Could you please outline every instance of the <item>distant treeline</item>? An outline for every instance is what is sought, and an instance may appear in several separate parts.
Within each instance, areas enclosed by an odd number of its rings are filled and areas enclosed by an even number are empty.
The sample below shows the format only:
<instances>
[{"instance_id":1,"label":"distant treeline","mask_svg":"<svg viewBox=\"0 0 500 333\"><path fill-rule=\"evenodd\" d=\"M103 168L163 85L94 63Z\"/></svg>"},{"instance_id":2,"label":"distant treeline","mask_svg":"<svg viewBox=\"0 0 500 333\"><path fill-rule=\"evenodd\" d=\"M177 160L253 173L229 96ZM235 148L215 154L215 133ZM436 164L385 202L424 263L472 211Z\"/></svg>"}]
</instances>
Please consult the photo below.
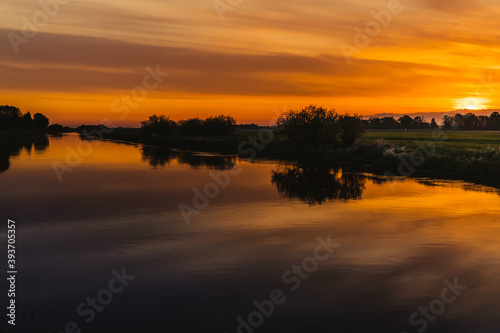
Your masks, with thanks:
<instances>
[{"instance_id":1,"label":"distant treeline","mask_svg":"<svg viewBox=\"0 0 500 333\"><path fill-rule=\"evenodd\" d=\"M175 121L171 120L168 116L161 115L161 116L154 115L149 117L149 119L141 122L141 128L144 134L172 135L189 136L220 135L228 135L232 133L235 128L236 121L233 117L226 115L214 116L203 119L198 118L198 117L185 120Z\"/></svg>"},{"instance_id":2,"label":"distant treeline","mask_svg":"<svg viewBox=\"0 0 500 333\"><path fill-rule=\"evenodd\" d=\"M312 145L331 146L350 146L364 134L364 128L361 118L356 115L352 116L348 114L340 115L334 111L312 105L310 105L300 110L291 110L280 115L274 126L263 127L253 124L236 126L236 121L233 117L225 115L214 116L203 119L197 118L191 118L186 120L174 121L167 116L151 115L148 120L141 122L142 134L149 136L153 134L164 136L196 136L219 135L229 135L236 129L257 130L266 128L270 130L274 130L276 134L283 135L290 139Z\"/></svg>"},{"instance_id":3,"label":"distant treeline","mask_svg":"<svg viewBox=\"0 0 500 333\"><path fill-rule=\"evenodd\" d=\"M63 126L59 124L50 124L46 130L47 133L52 134L58 134L74 132L75 130L76 129L67 126Z\"/></svg>"},{"instance_id":4,"label":"distant treeline","mask_svg":"<svg viewBox=\"0 0 500 333\"><path fill-rule=\"evenodd\" d=\"M253 123L251 124L242 124L236 125L236 129L239 130L259 130L265 128L272 129L272 126L263 126Z\"/></svg>"},{"instance_id":5,"label":"distant treeline","mask_svg":"<svg viewBox=\"0 0 500 333\"><path fill-rule=\"evenodd\" d=\"M365 128L370 129L392 130L401 129L409 129L420 130L441 128L445 130L488 130L493 131L500 130L500 115L498 112L494 112L489 116L477 116L471 112L464 115L458 113L453 116L449 116L445 115L442 120L442 125L438 125L434 117L430 123L418 116L412 118L407 115L402 116L397 121L394 117L372 118L363 121Z\"/></svg>"},{"instance_id":6,"label":"distant treeline","mask_svg":"<svg viewBox=\"0 0 500 333\"><path fill-rule=\"evenodd\" d=\"M18 108L13 106L4 105L0 107L0 130L45 130L49 125L49 119L41 113L37 113L32 117L31 113L29 112L23 114Z\"/></svg>"}]
</instances>

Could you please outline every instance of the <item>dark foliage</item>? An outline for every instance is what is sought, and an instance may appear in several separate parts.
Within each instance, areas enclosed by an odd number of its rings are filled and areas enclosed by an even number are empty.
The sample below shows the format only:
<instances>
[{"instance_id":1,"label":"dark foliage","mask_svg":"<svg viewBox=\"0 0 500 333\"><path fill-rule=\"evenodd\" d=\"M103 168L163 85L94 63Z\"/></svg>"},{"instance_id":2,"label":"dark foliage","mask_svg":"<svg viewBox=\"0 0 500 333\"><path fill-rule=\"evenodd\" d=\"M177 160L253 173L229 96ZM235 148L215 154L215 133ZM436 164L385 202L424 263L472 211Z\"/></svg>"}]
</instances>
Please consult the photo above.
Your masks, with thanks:
<instances>
[{"instance_id":1,"label":"dark foliage","mask_svg":"<svg viewBox=\"0 0 500 333\"><path fill-rule=\"evenodd\" d=\"M292 139L297 139L302 140L308 143L317 143L325 139L327 133L334 130L337 116L333 110L327 110L322 107L318 107L314 105L310 105L299 111L291 110L279 116L277 123L277 127L283 127L282 133Z\"/></svg>"},{"instance_id":2,"label":"dark foliage","mask_svg":"<svg viewBox=\"0 0 500 333\"><path fill-rule=\"evenodd\" d=\"M177 123L169 118L163 115L160 116L154 115L149 117L149 119L141 122L141 128L145 134L152 134L171 135L175 133L177 125Z\"/></svg>"},{"instance_id":3,"label":"dark foliage","mask_svg":"<svg viewBox=\"0 0 500 333\"><path fill-rule=\"evenodd\" d=\"M41 113L37 113L32 117L30 112L23 114L17 107L5 105L0 107L0 130L44 130L48 127L49 123L49 119L42 114Z\"/></svg>"},{"instance_id":4,"label":"dark foliage","mask_svg":"<svg viewBox=\"0 0 500 333\"><path fill-rule=\"evenodd\" d=\"M424 118L418 117L412 118L407 115L405 115L396 120L392 117L376 118L371 118L368 120L363 120L365 128L379 130L394 130L398 129L413 130L421 130L441 128L445 130L465 130L469 131L484 130L495 131L500 130L500 115L498 112L494 112L489 116L477 116L471 112L464 115L457 113L456 115L452 116L445 115L442 120L442 124L440 127L434 118L430 122L426 122Z\"/></svg>"},{"instance_id":5,"label":"dark foliage","mask_svg":"<svg viewBox=\"0 0 500 333\"><path fill-rule=\"evenodd\" d=\"M36 113L33 117L33 129L36 130L45 130L49 125L49 120L47 117L40 113Z\"/></svg>"},{"instance_id":6,"label":"dark foliage","mask_svg":"<svg viewBox=\"0 0 500 333\"><path fill-rule=\"evenodd\" d=\"M337 125L336 127L340 141L344 146L350 146L354 144L364 133L365 129L361 119L361 117L355 116L351 116L346 114L344 115L340 115L337 119Z\"/></svg>"},{"instance_id":7,"label":"dark foliage","mask_svg":"<svg viewBox=\"0 0 500 333\"><path fill-rule=\"evenodd\" d=\"M165 116L161 116L153 115L146 121L141 122L141 127L144 134L148 135L152 134L163 135L198 136L213 135L228 135L232 133L236 124L234 117L222 115L209 117L205 119L193 118L176 122Z\"/></svg>"},{"instance_id":8,"label":"dark foliage","mask_svg":"<svg viewBox=\"0 0 500 333\"><path fill-rule=\"evenodd\" d=\"M46 132L50 134L57 134L73 132L75 131L75 129L65 126L63 126L59 124L52 124L47 127Z\"/></svg>"},{"instance_id":9,"label":"dark foliage","mask_svg":"<svg viewBox=\"0 0 500 333\"><path fill-rule=\"evenodd\" d=\"M281 133L293 140L299 140L308 144L317 144L332 147L341 145L346 146L351 145L364 135L364 125L360 117L347 114L338 116L334 110L327 110L322 107L318 107L314 105L310 105L299 111L292 110L281 115L278 119L277 124L278 128L282 128Z\"/></svg>"}]
</instances>

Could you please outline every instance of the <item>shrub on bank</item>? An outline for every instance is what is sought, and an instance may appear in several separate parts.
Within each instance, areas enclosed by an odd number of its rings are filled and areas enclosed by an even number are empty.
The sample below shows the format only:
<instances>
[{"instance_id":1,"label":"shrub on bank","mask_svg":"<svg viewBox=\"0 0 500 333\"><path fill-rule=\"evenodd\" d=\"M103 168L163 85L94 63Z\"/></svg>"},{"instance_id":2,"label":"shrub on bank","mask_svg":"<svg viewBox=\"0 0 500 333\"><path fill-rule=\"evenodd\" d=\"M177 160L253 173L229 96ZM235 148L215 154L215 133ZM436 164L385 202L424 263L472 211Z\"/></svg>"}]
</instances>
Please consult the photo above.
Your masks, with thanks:
<instances>
[{"instance_id":1,"label":"shrub on bank","mask_svg":"<svg viewBox=\"0 0 500 333\"><path fill-rule=\"evenodd\" d=\"M160 116L154 115L149 117L149 119L141 122L141 127L142 131L146 134L153 134L170 135L175 134L177 123L166 116L162 115Z\"/></svg>"},{"instance_id":2,"label":"shrub on bank","mask_svg":"<svg viewBox=\"0 0 500 333\"><path fill-rule=\"evenodd\" d=\"M363 136L365 130L361 117L354 115L352 116L348 114L339 115L333 110L328 110L322 107L318 107L314 105L310 105L299 111L291 110L280 115L277 122L277 126L283 129L281 133L293 140L299 140L306 143L330 147L343 146L350 146Z\"/></svg>"}]
</instances>

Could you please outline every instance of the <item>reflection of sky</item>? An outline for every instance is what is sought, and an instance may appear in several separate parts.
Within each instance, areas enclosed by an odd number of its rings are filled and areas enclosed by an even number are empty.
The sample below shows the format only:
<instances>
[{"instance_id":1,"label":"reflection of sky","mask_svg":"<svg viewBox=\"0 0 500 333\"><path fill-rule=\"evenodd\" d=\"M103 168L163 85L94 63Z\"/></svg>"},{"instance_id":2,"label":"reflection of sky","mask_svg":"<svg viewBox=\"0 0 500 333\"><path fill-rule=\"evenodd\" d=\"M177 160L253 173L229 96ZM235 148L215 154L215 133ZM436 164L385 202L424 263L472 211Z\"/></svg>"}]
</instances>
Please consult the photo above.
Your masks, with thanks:
<instances>
[{"instance_id":1,"label":"reflection of sky","mask_svg":"<svg viewBox=\"0 0 500 333\"><path fill-rule=\"evenodd\" d=\"M14 157L12 168L0 176L2 216L17 220L20 312L28 314L34 309L37 327L58 332L69 319L81 322L73 309L88 296L94 296L111 278L110 270L124 267L137 278L84 330L89 332L130 331L236 332L236 317L253 312L252 301L266 299L274 288L288 289L281 280L282 273L312 254L318 237L330 236L342 246L294 293L287 291L288 299L258 332L292 331L387 332L412 331L408 324L408 316L440 295L444 280L456 277L470 288L429 328L429 332L488 332L487 328L498 323L499 310L496 305L500 292L497 282L500 247L498 236L499 198L497 194L465 191L456 186L431 187L408 181L394 184L395 192L387 185L375 185L368 181L361 200L310 206L295 200L282 199L269 180L275 164L238 163L244 169L199 216L193 216L191 225L185 225L176 205L191 202L194 187L202 188L210 179L208 169L196 170L173 162L163 168L151 169L147 162L141 162L140 148L103 142L60 184L49 166L53 160L63 161L65 146L78 144L77 136L52 141L46 153Z\"/></svg>"}]
</instances>

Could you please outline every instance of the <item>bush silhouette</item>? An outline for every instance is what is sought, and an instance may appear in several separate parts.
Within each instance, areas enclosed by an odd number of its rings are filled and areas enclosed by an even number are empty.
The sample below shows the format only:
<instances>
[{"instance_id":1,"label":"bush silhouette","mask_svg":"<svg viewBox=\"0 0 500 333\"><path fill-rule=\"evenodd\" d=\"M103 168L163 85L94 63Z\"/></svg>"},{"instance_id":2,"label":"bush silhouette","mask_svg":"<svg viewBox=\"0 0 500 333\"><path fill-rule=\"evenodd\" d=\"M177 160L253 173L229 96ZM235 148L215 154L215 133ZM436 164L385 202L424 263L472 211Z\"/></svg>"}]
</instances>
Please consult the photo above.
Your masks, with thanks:
<instances>
[{"instance_id":1,"label":"bush silhouette","mask_svg":"<svg viewBox=\"0 0 500 333\"><path fill-rule=\"evenodd\" d=\"M203 134L203 122L200 118L196 117L197 118L191 118L186 120L182 120L178 122L178 133L176 134L187 136L198 136Z\"/></svg>"},{"instance_id":2,"label":"bush silhouette","mask_svg":"<svg viewBox=\"0 0 500 333\"><path fill-rule=\"evenodd\" d=\"M176 122L167 117L163 115L160 116L154 115L149 117L148 121L142 121L141 126L142 130L147 134L152 134L169 135L174 134L177 126Z\"/></svg>"},{"instance_id":3,"label":"bush silhouette","mask_svg":"<svg viewBox=\"0 0 500 333\"><path fill-rule=\"evenodd\" d=\"M337 116L333 110L327 110L322 107L318 107L314 105L310 105L299 111L291 110L279 116L277 123L278 127L282 126L284 128L283 133L291 139L297 139L302 140L308 143L317 143L321 140L318 134L328 128L333 129L334 127Z\"/></svg>"},{"instance_id":4,"label":"bush silhouette","mask_svg":"<svg viewBox=\"0 0 500 333\"><path fill-rule=\"evenodd\" d=\"M356 115L352 116L348 114L341 115L337 115L334 110L328 110L322 107L318 107L314 105L310 105L299 111L292 110L281 115L278 119L277 126L283 128L282 133L293 140L300 140L309 144L316 144L328 146L351 145L364 134L364 125L360 117Z\"/></svg>"},{"instance_id":5,"label":"bush silhouette","mask_svg":"<svg viewBox=\"0 0 500 333\"><path fill-rule=\"evenodd\" d=\"M176 122L172 120L168 117L163 115L161 116L153 115L146 121L141 122L143 132L146 134L171 135L192 136L215 135L227 135L231 134L235 127L236 121L233 117L224 115L210 117L205 119L193 118Z\"/></svg>"},{"instance_id":6,"label":"bush silhouette","mask_svg":"<svg viewBox=\"0 0 500 333\"><path fill-rule=\"evenodd\" d=\"M220 115L218 116L213 116L208 118L204 120L203 125L204 129L208 135L228 135L233 131L236 124L236 120L230 116Z\"/></svg>"},{"instance_id":7,"label":"bush silhouette","mask_svg":"<svg viewBox=\"0 0 500 333\"><path fill-rule=\"evenodd\" d=\"M363 136L365 129L361 117L357 116L353 116L346 114L338 117L336 129L337 129L339 138L342 145L347 146L353 145L357 140Z\"/></svg>"},{"instance_id":8,"label":"bush silhouette","mask_svg":"<svg viewBox=\"0 0 500 333\"><path fill-rule=\"evenodd\" d=\"M49 120L47 117L40 113L36 113L33 117L33 129L38 130L45 130L49 125Z\"/></svg>"}]
</instances>

